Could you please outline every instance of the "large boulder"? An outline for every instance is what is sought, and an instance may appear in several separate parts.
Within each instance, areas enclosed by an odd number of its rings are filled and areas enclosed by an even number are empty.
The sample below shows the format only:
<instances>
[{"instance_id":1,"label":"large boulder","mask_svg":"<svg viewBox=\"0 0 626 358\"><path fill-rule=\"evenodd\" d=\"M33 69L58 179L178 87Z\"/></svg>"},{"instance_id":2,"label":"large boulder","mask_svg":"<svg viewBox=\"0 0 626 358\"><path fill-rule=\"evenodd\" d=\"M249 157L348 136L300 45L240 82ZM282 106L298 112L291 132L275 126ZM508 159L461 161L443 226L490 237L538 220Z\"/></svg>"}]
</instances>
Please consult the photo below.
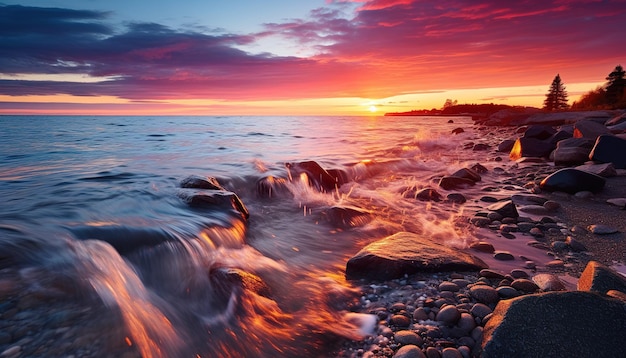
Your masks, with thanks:
<instances>
[{"instance_id":1,"label":"large boulder","mask_svg":"<svg viewBox=\"0 0 626 358\"><path fill-rule=\"evenodd\" d=\"M611 290L616 290L626 294L626 278L614 270L596 261L589 261L585 269L578 280L577 289L581 291L591 291L605 294Z\"/></svg>"},{"instance_id":2,"label":"large boulder","mask_svg":"<svg viewBox=\"0 0 626 358\"><path fill-rule=\"evenodd\" d=\"M569 138L560 141L557 143L553 158L556 165L568 165L581 164L588 161L589 157L594 141L587 138Z\"/></svg>"},{"instance_id":3,"label":"large boulder","mask_svg":"<svg viewBox=\"0 0 626 358\"><path fill-rule=\"evenodd\" d=\"M517 139L514 145L509 154L510 160L515 160L519 159L523 157L548 157L554 148L553 144L548 140L542 140L534 138L529 138L523 137L518 139Z\"/></svg>"},{"instance_id":4,"label":"large boulder","mask_svg":"<svg viewBox=\"0 0 626 358\"><path fill-rule=\"evenodd\" d=\"M618 169L626 168L626 150L626 140L612 135L603 135L598 137L592 150L589 157L593 161L603 163L612 163Z\"/></svg>"},{"instance_id":5,"label":"large boulder","mask_svg":"<svg viewBox=\"0 0 626 358\"><path fill-rule=\"evenodd\" d=\"M525 131L523 137L526 138L533 138L543 140L550 138L557 132L552 126L544 125L530 125Z\"/></svg>"},{"instance_id":6,"label":"large boulder","mask_svg":"<svg viewBox=\"0 0 626 358\"><path fill-rule=\"evenodd\" d=\"M606 181L604 178L594 174L571 168L564 168L550 175L541 181L540 188L547 191L559 191L573 194L582 191L588 191L596 193L603 189Z\"/></svg>"},{"instance_id":7,"label":"large boulder","mask_svg":"<svg viewBox=\"0 0 626 358\"><path fill-rule=\"evenodd\" d=\"M347 261L346 269L346 278L354 279L389 280L420 272L463 271L477 271L488 266L478 258L464 252L432 242L415 234L406 232L401 232L375 242L368 245Z\"/></svg>"},{"instance_id":8,"label":"large boulder","mask_svg":"<svg viewBox=\"0 0 626 358\"><path fill-rule=\"evenodd\" d=\"M595 140L598 136L606 134L610 134L610 130L602 123L592 120L582 120L574 123L574 131L573 138L589 138Z\"/></svg>"},{"instance_id":9,"label":"large boulder","mask_svg":"<svg viewBox=\"0 0 626 358\"><path fill-rule=\"evenodd\" d=\"M501 357L616 357L621 356L626 335L626 312L623 302L588 292L549 292L518 297L512 299L499 301L491 317L484 328L482 346L483 350L481 358Z\"/></svg>"}]
</instances>

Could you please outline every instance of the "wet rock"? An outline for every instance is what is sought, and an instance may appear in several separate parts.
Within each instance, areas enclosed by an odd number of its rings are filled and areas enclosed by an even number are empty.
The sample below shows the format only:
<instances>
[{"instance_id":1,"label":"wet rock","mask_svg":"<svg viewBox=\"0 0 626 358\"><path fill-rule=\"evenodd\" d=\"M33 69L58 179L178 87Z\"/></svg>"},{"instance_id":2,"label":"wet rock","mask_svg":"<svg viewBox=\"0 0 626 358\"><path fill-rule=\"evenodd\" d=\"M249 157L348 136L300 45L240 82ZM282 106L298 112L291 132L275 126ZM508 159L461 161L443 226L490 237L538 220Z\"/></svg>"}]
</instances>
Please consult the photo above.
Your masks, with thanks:
<instances>
[{"instance_id":1,"label":"wet rock","mask_svg":"<svg viewBox=\"0 0 626 358\"><path fill-rule=\"evenodd\" d=\"M405 345L400 348L393 356L393 358L426 358L426 357L419 347L415 345Z\"/></svg>"},{"instance_id":2,"label":"wet rock","mask_svg":"<svg viewBox=\"0 0 626 358\"><path fill-rule=\"evenodd\" d=\"M495 250L493 245L487 242L485 242L481 241L481 242L472 243L470 246L471 249L481 252L489 253L493 253Z\"/></svg>"},{"instance_id":3,"label":"wet rock","mask_svg":"<svg viewBox=\"0 0 626 358\"><path fill-rule=\"evenodd\" d=\"M589 164L581 165L574 168L580 170L587 172L607 178L608 177L613 177L617 175L617 171L612 163L604 163L600 164Z\"/></svg>"},{"instance_id":4,"label":"wet rock","mask_svg":"<svg viewBox=\"0 0 626 358\"><path fill-rule=\"evenodd\" d=\"M501 357L526 357L607 356L614 356L623 349L626 315L622 301L604 298L594 293L582 292L550 292L541 294L523 296L499 302L484 329L482 358Z\"/></svg>"},{"instance_id":5,"label":"wet rock","mask_svg":"<svg viewBox=\"0 0 626 358\"><path fill-rule=\"evenodd\" d=\"M115 248L118 253L122 255L126 255L130 253L143 248L154 247L165 242L172 242L177 239L172 234L160 228L134 227L112 225L110 226L87 226L75 227L70 230L75 237L80 240L98 240L106 242Z\"/></svg>"},{"instance_id":6,"label":"wet rock","mask_svg":"<svg viewBox=\"0 0 626 358\"><path fill-rule=\"evenodd\" d=\"M469 168L479 174L483 174L488 172L488 169L484 166L479 163L477 163L473 165Z\"/></svg>"},{"instance_id":7,"label":"wet rock","mask_svg":"<svg viewBox=\"0 0 626 358\"><path fill-rule=\"evenodd\" d=\"M270 175L266 177L259 179L256 184L258 196L262 198L287 197L293 197L293 195L287 186L287 181L285 178L275 177Z\"/></svg>"},{"instance_id":8,"label":"wet rock","mask_svg":"<svg viewBox=\"0 0 626 358\"><path fill-rule=\"evenodd\" d=\"M475 171L471 169L467 168L463 168L456 171L456 172L451 175L454 177L456 177L468 179L474 182L477 182L482 180L481 176Z\"/></svg>"},{"instance_id":9,"label":"wet rock","mask_svg":"<svg viewBox=\"0 0 626 358\"><path fill-rule=\"evenodd\" d=\"M442 200L442 195L434 189L430 188L424 188L420 190L414 190L416 189L406 191L403 195L403 197L408 198L412 198L423 201L435 201L437 202Z\"/></svg>"},{"instance_id":10,"label":"wet rock","mask_svg":"<svg viewBox=\"0 0 626 358\"><path fill-rule=\"evenodd\" d=\"M626 140L612 135L600 135L597 139L593 148L590 154L590 159L596 162L603 163L612 163L616 169L621 169L626 168L626 156L622 154L626 152Z\"/></svg>"},{"instance_id":11,"label":"wet rock","mask_svg":"<svg viewBox=\"0 0 626 358\"><path fill-rule=\"evenodd\" d=\"M587 249L585 245L581 242L570 236L569 235L566 239L565 243L569 246L572 251L578 252L582 252L587 251Z\"/></svg>"},{"instance_id":12,"label":"wet rock","mask_svg":"<svg viewBox=\"0 0 626 358\"><path fill-rule=\"evenodd\" d=\"M477 271L488 266L482 260L458 250L434 243L415 234L402 232L372 243L368 245L347 261L346 273L347 279L358 279L362 278L383 280L387 280L404 276L406 274L413 274L418 272L447 271Z\"/></svg>"},{"instance_id":13,"label":"wet rock","mask_svg":"<svg viewBox=\"0 0 626 358\"><path fill-rule=\"evenodd\" d=\"M489 269L482 269L484 270L480 270L479 274L482 278L483 277L491 279L504 279L505 277L505 275L497 271Z\"/></svg>"},{"instance_id":14,"label":"wet rock","mask_svg":"<svg viewBox=\"0 0 626 358\"><path fill-rule=\"evenodd\" d=\"M445 282L440 283L439 287L439 291L443 291L458 292L460 289L460 287L455 283L447 281L443 281Z\"/></svg>"},{"instance_id":15,"label":"wet rock","mask_svg":"<svg viewBox=\"0 0 626 358\"><path fill-rule=\"evenodd\" d=\"M287 163L286 167L289 172L289 178L301 178L304 173L308 179L308 184L320 191L331 191L345 183L345 179L340 171L334 171L333 175L323 168L315 161L304 161L306 162L292 163Z\"/></svg>"},{"instance_id":16,"label":"wet rock","mask_svg":"<svg viewBox=\"0 0 626 358\"><path fill-rule=\"evenodd\" d=\"M550 141L533 138L527 138L523 137L518 139L517 139L514 145L509 154L509 158L512 160L517 160L524 157L532 157L539 158L548 157L554 148Z\"/></svg>"},{"instance_id":17,"label":"wet rock","mask_svg":"<svg viewBox=\"0 0 626 358\"><path fill-rule=\"evenodd\" d=\"M500 297L504 299L508 299L520 296L520 292L517 290L510 286L501 286L496 289L496 291Z\"/></svg>"},{"instance_id":18,"label":"wet rock","mask_svg":"<svg viewBox=\"0 0 626 358\"><path fill-rule=\"evenodd\" d=\"M604 294L610 290L615 290L626 293L626 278L614 270L596 261L589 261L586 267L580 277L577 284L577 289L580 291L589 291Z\"/></svg>"},{"instance_id":19,"label":"wet rock","mask_svg":"<svg viewBox=\"0 0 626 358\"><path fill-rule=\"evenodd\" d=\"M228 191L218 190L200 190L202 191L194 190L182 190L178 192L179 198L189 205L194 207L209 208L214 208L226 210L234 209L235 211L239 212L244 219L248 219L250 214L247 208L236 194Z\"/></svg>"},{"instance_id":20,"label":"wet rock","mask_svg":"<svg viewBox=\"0 0 626 358\"><path fill-rule=\"evenodd\" d=\"M523 213L535 215L546 215L550 212L543 206L539 205L525 205L518 208L517 209L518 211Z\"/></svg>"},{"instance_id":21,"label":"wet rock","mask_svg":"<svg viewBox=\"0 0 626 358\"><path fill-rule=\"evenodd\" d=\"M574 123L574 129L573 138L589 138L595 140L598 136L606 134L610 134L610 130L605 126L601 123L595 121L589 120L582 120Z\"/></svg>"},{"instance_id":22,"label":"wet rock","mask_svg":"<svg viewBox=\"0 0 626 358\"><path fill-rule=\"evenodd\" d=\"M407 317L403 315L399 314L396 314L391 317L390 322L391 325L399 327L408 327L410 324L410 319Z\"/></svg>"},{"instance_id":23,"label":"wet rock","mask_svg":"<svg viewBox=\"0 0 626 358\"><path fill-rule=\"evenodd\" d=\"M587 229L592 233L598 235L604 235L613 234L619 232L616 228L606 225L599 224L595 224L594 225L590 225Z\"/></svg>"},{"instance_id":24,"label":"wet rock","mask_svg":"<svg viewBox=\"0 0 626 358\"><path fill-rule=\"evenodd\" d=\"M456 128L452 130L452 134L459 134L464 133L464 129L459 127L457 128Z\"/></svg>"},{"instance_id":25,"label":"wet rock","mask_svg":"<svg viewBox=\"0 0 626 358\"><path fill-rule=\"evenodd\" d=\"M515 204L520 205L542 205L549 200L545 198L537 195L523 194L515 194L511 196L511 199Z\"/></svg>"},{"instance_id":26,"label":"wet rock","mask_svg":"<svg viewBox=\"0 0 626 358\"><path fill-rule=\"evenodd\" d=\"M457 348L449 347L443 349L441 357L444 358L463 358L462 354L460 352Z\"/></svg>"},{"instance_id":27,"label":"wet rock","mask_svg":"<svg viewBox=\"0 0 626 358\"><path fill-rule=\"evenodd\" d=\"M510 200L498 202L488 206L487 209L498 213L504 217L516 218L519 217L519 212L518 214L515 204Z\"/></svg>"},{"instance_id":28,"label":"wet rock","mask_svg":"<svg viewBox=\"0 0 626 358\"><path fill-rule=\"evenodd\" d=\"M530 280L522 278L514 280L511 284L512 285L510 286L519 291L531 293L535 292L540 288L537 284Z\"/></svg>"},{"instance_id":29,"label":"wet rock","mask_svg":"<svg viewBox=\"0 0 626 358\"><path fill-rule=\"evenodd\" d=\"M180 181L179 186L182 188L204 189L215 190L219 190L223 191L227 190L223 188L216 178L212 177L204 177L193 175Z\"/></svg>"},{"instance_id":30,"label":"wet rock","mask_svg":"<svg viewBox=\"0 0 626 358\"><path fill-rule=\"evenodd\" d=\"M571 168L564 168L550 175L541 181L540 188L547 191L559 191L572 194L583 191L588 191L596 193L603 189L606 181L605 179L597 175Z\"/></svg>"},{"instance_id":31,"label":"wet rock","mask_svg":"<svg viewBox=\"0 0 626 358\"><path fill-rule=\"evenodd\" d=\"M322 219L332 225L333 227L345 229L363 226L372 220L371 213L363 209L347 206L340 207L338 206L333 206L333 207L323 210L321 214Z\"/></svg>"},{"instance_id":32,"label":"wet rock","mask_svg":"<svg viewBox=\"0 0 626 358\"><path fill-rule=\"evenodd\" d=\"M446 196L446 201L451 202L457 204L462 204L466 202L467 200L465 196L463 194L459 193L451 193Z\"/></svg>"},{"instance_id":33,"label":"wet rock","mask_svg":"<svg viewBox=\"0 0 626 358\"><path fill-rule=\"evenodd\" d=\"M491 147L490 145L483 143L476 143L472 148L473 151L485 151L490 149Z\"/></svg>"},{"instance_id":34,"label":"wet rock","mask_svg":"<svg viewBox=\"0 0 626 358\"><path fill-rule=\"evenodd\" d=\"M505 261L510 261L515 259L515 257L510 253L506 251L496 251L493 255L493 256L496 260Z\"/></svg>"},{"instance_id":35,"label":"wet rock","mask_svg":"<svg viewBox=\"0 0 626 358\"><path fill-rule=\"evenodd\" d=\"M488 306L482 303L475 303L472 307L470 311L471 314L476 317L480 318L481 320L485 318L487 315L493 313L492 309Z\"/></svg>"},{"instance_id":36,"label":"wet rock","mask_svg":"<svg viewBox=\"0 0 626 358\"><path fill-rule=\"evenodd\" d=\"M446 190L450 190L462 188L471 186L475 185L475 181L465 178L450 176L445 176L440 179L439 184L440 187Z\"/></svg>"}]
</instances>

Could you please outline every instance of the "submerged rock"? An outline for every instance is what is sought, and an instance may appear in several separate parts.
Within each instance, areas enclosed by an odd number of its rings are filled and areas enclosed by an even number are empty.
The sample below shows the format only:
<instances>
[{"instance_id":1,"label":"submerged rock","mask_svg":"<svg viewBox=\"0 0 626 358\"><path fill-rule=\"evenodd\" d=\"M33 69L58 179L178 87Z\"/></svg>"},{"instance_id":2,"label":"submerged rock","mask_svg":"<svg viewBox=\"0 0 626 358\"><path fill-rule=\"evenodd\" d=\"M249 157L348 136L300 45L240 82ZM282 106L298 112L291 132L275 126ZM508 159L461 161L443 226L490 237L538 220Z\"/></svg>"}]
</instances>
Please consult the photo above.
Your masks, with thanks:
<instances>
[{"instance_id":1,"label":"submerged rock","mask_svg":"<svg viewBox=\"0 0 626 358\"><path fill-rule=\"evenodd\" d=\"M388 280L420 272L461 271L477 271L488 266L478 258L461 251L432 242L415 234L406 232L401 232L375 242L368 245L347 261L345 276L349 279L361 279Z\"/></svg>"},{"instance_id":2,"label":"submerged rock","mask_svg":"<svg viewBox=\"0 0 626 358\"><path fill-rule=\"evenodd\" d=\"M606 181L604 178L594 174L571 168L564 168L550 175L541 181L540 188L547 191L559 191L572 194L583 191L588 191L596 193L603 189Z\"/></svg>"},{"instance_id":3,"label":"submerged rock","mask_svg":"<svg viewBox=\"0 0 626 358\"><path fill-rule=\"evenodd\" d=\"M115 248L120 255L126 255L139 249L153 247L169 241L175 241L176 239L173 235L160 228L144 227L134 227L112 225L108 226L84 226L69 229L75 237L80 240L97 240L106 242Z\"/></svg>"},{"instance_id":4,"label":"submerged rock","mask_svg":"<svg viewBox=\"0 0 626 358\"><path fill-rule=\"evenodd\" d=\"M622 301L602 297L598 294L586 292L548 292L550 293L535 294L499 301L491 317L485 326L482 344L483 351L481 357L487 358L496 357L566 357L570 356L591 357L616 357L622 352L626 330L626 311Z\"/></svg>"},{"instance_id":5,"label":"submerged rock","mask_svg":"<svg viewBox=\"0 0 626 358\"><path fill-rule=\"evenodd\" d=\"M339 170L334 170L330 172L321 167L316 161L306 161L305 162L293 163L287 163L286 166L290 174L290 178L294 179L300 177L304 173L307 177L310 185L321 191L331 191L344 184L347 180L347 174Z\"/></svg>"}]
</instances>

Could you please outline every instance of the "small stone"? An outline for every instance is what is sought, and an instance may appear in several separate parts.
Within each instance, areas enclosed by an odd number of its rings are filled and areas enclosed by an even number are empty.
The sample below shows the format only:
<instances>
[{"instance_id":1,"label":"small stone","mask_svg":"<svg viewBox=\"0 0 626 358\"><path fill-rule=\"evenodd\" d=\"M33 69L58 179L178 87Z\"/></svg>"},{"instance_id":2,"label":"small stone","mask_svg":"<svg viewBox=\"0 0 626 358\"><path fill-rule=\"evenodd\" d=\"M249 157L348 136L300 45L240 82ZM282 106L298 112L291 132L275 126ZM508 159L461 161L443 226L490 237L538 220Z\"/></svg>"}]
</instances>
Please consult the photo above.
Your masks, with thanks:
<instances>
[{"instance_id":1,"label":"small stone","mask_svg":"<svg viewBox=\"0 0 626 358\"><path fill-rule=\"evenodd\" d=\"M469 292L471 296L479 302L487 304L494 303L499 300L499 296L497 291L493 287L485 285L475 285L471 287Z\"/></svg>"},{"instance_id":2,"label":"small stone","mask_svg":"<svg viewBox=\"0 0 626 358\"><path fill-rule=\"evenodd\" d=\"M442 358L463 358L463 357L459 351L455 348L451 347L447 347L449 348L444 348L442 352Z\"/></svg>"},{"instance_id":3,"label":"small stone","mask_svg":"<svg viewBox=\"0 0 626 358\"><path fill-rule=\"evenodd\" d=\"M426 312L424 308L420 307L419 307L413 312L413 316L414 320L419 321L424 321L428 319L429 318L428 313L429 312Z\"/></svg>"},{"instance_id":4,"label":"small stone","mask_svg":"<svg viewBox=\"0 0 626 358\"><path fill-rule=\"evenodd\" d=\"M587 249L584 244L574 238L570 236L568 236L565 242L572 250L576 252L580 252L587 251Z\"/></svg>"},{"instance_id":5,"label":"small stone","mask_svg":"<svg viewBox=\"0 0 626 358\"><path fill-rule=\"evenodd\" d=\"M544 234L541 229L535 227L531 229L530 230L529 232L532 236L537 237L544 237Z\"/></svg>"},{"instance_id":6,"label":"small stone","mask_svg":"<svg viewBox=\"0 0 626 358\"><path fill-rule=\"evenodd\" d=\"M491 279L502 279L506 276L505 275L497 271L489 269L481 269L479 273L480 276L483 277Z\"/></svg>"},{"instance_id":7,"label":"small stone","mask_svg":"<svg viewBox=\"0 0 626 358\"><path fill-rule=\"evenodd\" d=\"M503 299L507 299L516 297L520 296L520 294L517 290L510 286L501 286L496 289L496 290L499 296L503 298Z\"/></svg>"},{"instance_id":8,"label":"small stone","mask_svg":"<svg viewBox=\"0 0 626 358\"><path fill-rule=\"evenodd\" d=\"M527 272L523 270L519 269L513 269L510 273L512 277L516 279L521 278L528 278L529 276Z\"/></svg>"},{"instance_id":9,"label":"small stone","mask_svg":"<svg viewBox=\"0 0 626 358\"><path fill-rule=\"evenodd\" d=\"M543 204L544 208L550 212L552 212L558 210L561 206L561 204L555 201L549 200Z\"/></svg>"},{"instance_id":10,"label":"small stone","mask_svg":"<svg viewBox=\"0 0 626 358\"><path fill-rule=\"evenodd\" d=\"M617 229L609 226L600 224L595 224L597 225L592 225L588 226L588 230L592 233L598 235L602 235L611 234L619 232Z\"/></svg>"},{"instance_id":11,"label":"small stone","mask_svg":"<svg viewBox=\"0 0 626 358\"><path fill-rule=\"evenodd\" d=\"M423 344L423 339L417 334L412 331L406 330L395 332L394 339L397 343L404 345L415 345L421 347Z\"/></svg>"},{"instance_id":12,"label":"small stone","mask_svg":"<svg viewBox=\"0 0 626 358\"><path fill-rule=\"evenodd\" d=\"M531 260L526 260L523 266L523 267L529 269L534 269L536 268L536 264L535 262Z\"/></svg>"},{"instance_id":13,"label":"small stone","mask_svg":"<svg viewBox=\"0 0 626 358\"><path fill-rule=\"evenodd\" d=\"M508 261L513 260L515 259L513 255L510 253L506 251L496 251L493 256L496 259L502 261Z\"/></svg>"},{"instance_id":14,"label":"small stone","mask_svg":"<svg viewBox=\"0 0 626 358\"><path fill-rule=\"evenodd\" d=\"M441 358L441 353L434 347L428 347L426 350L426 357L429 358Z\"/></svg>"},{"instance_id":15,"label":"small stone","mask_svg":"<svg viewBox=\"0 0 626 358\"><path fill-rule=\"evenodd\" d=\"M514 280L511 284L512 285L510 286L519 291L531 293L536 292L539 288L539 286L532 281L527 279L524 279L520 278L522 279L518 279Z\"/></svg>"},{"instance_id":16,"label":"small stone","mask_svg":"<svg viewBox=\"0 0 626 358\"><path fill-rule=\"evenodd\" d=\"M560 241L553 241L550 246L553 251L557 252L561 252L567 250L568 246L567 243Z\"/></svg>"},{"instance_id":17,"label":"small stone","mask_svg":"<svg viewBox=\"0 0 626 358\"><path fill-rule=\"evenodd\" d=\"M451 202L457 204L462 204L466 202L467 200L465 196L463 194L459 193L451 193L446 196L446 201Z\"/></svg>"},{"instance_id":18,"label":"small stone","mask_svg":"<svg viewBox=\"0 0 626 358\"><path fill-rule=\"evenodd\" d=\"M401 347L393 356L393 358L426 358L426 357L419 347L415 345L406 345Z\"/></svg>"},{"instance_id":19,"label":"small stone","mask_svg":"<svg viewBox=\"0 0 626 358\"><path fill-rule=\"evenodd\" d=\"M611 199L608 199L607 202L608 203L619 207L623 209L626 208L626 198L615 198Z\"/></svg>"},{"instance_id":20,"label":"small stone","mask_svg":"<svg viewBox=\"0 0 626 358\"><path fill-rule=\"evenodd\" d=\"M481 242L474 243L470 245L470 248L477 251L487 253L493 253L495 250L494 246L488 242L480 241Z\"/></svg>"},{"instance_id":21,"label":"small stone","mask_svg":"<svg viewBox=\"0 0 626 358\"><path fill-rule=\"evenodd\" d=\"M544 206L538 205L526 205L518 208L518 211L520 211L524 213L536 215L544 215L548 213L549 212Z\"/></svg>"},{"instance_id":22,"label":"small stone","mask_svg":"<svg viewBox=\"0 0 626 358\"><path fill-rule=\"evenodd\" d=\"M408 327L410 324L410 320L407 316L397 314L392 316L390 320L390 324L399 327Z\"/></svg>"},{"instance_id":23,"label":"small stone","mask_svg":"<svg viewBox=\"0 0 626 358\"><path fill-rule=\"evenodd\" d=\"M564 262L561 260L554 260L547 262L545 265L546 267L556 269L562 269L564 266Z\"/></svg>"},{"instance_id":24,"label":"small stone","mask_svg":"<svg viewBox=\"0 0 626 358\"><path fill-rule=\"evenodd\" d=\"M486 305L482 303L477 303L472 306L470 313L474 316L479 318L482 320L484 317L493 312L491 308Z\"/></svg>"},{"instance_id":25,"label":"small stone","mask_svg":"<svg viewBox=\"0 0 626 358\"><path fill-rule=\"evenodd\" d=\"M456 284L452 282L447 281L443 281L439 286L439 291L445 291L458 292L460 289L460 287Z\"/></svg>"},{"instance_id":26,"label":"small stone","mask_svg":"<svg viewBox=\"0 0 626 358\"><path fill-rule=\"evenodd\" d=\"M436 319L448 325L454 325L461 318L461 314L457 308L453 305L447 305L440 310L437 314Z\"/></svg>"},{"instance_id":27,"label":"small stone","mask_svg":"<svg viewBox=\"0 0 626 358\"><path fill-rule=\"evenodd\" d=\"M484 227L490 224L491 222L491 220L485 217L475 216L470 219L470 223L478 227Z\"/></svg>"}]
</instances>

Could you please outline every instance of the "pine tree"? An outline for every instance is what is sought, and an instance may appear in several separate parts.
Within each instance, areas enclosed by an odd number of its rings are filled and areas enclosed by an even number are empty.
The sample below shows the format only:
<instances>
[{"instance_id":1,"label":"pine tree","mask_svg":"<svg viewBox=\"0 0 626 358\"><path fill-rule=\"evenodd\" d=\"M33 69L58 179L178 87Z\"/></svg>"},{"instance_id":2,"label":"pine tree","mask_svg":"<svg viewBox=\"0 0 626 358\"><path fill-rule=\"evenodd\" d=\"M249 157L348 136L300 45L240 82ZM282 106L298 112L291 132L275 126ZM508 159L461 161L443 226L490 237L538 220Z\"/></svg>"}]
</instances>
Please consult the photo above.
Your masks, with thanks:
<instances>
[{"instance_id":1,"label":"pine tree","mask_svg":"<svg viewBox=\"0 0 626 358\"><path fill-rule=\"evenodd\" d=\"M559 75L558 73L554 79L552 83L544 101L544 109L550 111L563 110L568 109L568 95Z\"/></svg>"},{"instance_id":2,"label":"pine tree","mask_svg":"<svg viewBox=\"0 0 626 358\"><path fill-rule=\"evenodd\" d=\"M606 77L607 82L606 87L606 101L609 106L616 107L620 107L624 105L626 101L626 95L625 91L626 87L626 78L625 80L626 72L620 64Z\"/></svg>"}]
</instances>

